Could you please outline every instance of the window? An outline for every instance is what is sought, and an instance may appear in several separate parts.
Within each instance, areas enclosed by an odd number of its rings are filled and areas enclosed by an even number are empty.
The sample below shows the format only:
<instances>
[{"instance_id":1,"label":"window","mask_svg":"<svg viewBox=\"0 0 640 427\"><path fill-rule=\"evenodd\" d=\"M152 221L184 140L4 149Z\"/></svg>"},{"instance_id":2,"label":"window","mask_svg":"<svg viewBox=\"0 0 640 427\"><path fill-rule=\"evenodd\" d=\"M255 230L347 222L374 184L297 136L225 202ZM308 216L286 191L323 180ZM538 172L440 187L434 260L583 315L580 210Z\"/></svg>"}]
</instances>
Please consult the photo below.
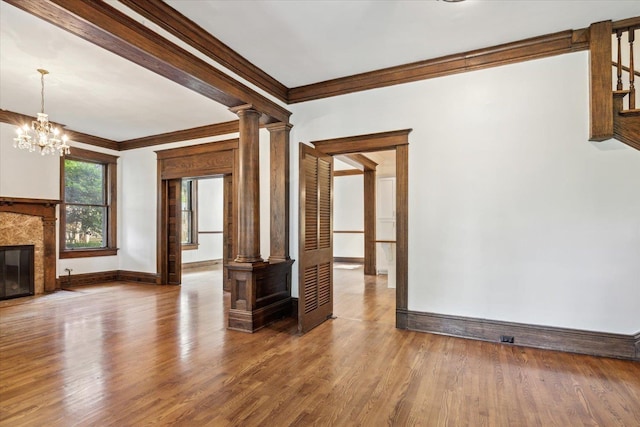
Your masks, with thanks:
<instances>
[{"instance_id":1,"label":"window","mask_svg":"<svg viewBox=\"0 0 640 427\"><path fill-rule=\"evenodd\" d=\"M116 235L116 188L117 178L116 173L117 157L110 155L76 148L72 148L70 154L61 159L61 195L62 199L60 207L60 258L68 258L98 256L117 255Z\"/></svg>"},{"instance_id":2,"label":"window","mask_svg":"<svg viewBox=\"0 0 640 427\"><path fill-rule=\"evenodd\" d=\"M182 214L181 242L183 250L197 249L198 245L197 209L197 180L193 179L183 179L181 192Z\"/></svg>"}]
</instances>

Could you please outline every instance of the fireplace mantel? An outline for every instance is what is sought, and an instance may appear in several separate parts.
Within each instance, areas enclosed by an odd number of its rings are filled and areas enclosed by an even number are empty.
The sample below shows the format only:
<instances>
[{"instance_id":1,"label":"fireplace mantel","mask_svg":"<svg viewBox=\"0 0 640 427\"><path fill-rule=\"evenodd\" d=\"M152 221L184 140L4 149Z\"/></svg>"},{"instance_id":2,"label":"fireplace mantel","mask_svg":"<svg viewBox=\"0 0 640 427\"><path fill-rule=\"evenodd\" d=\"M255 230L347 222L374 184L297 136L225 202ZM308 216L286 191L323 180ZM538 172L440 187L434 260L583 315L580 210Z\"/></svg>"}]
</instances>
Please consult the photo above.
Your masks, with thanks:
<instances>
[{"instance_id":1,"label":"fireplace mantel","mask_svg":"<svg viewBox=\"0 0 640 427\"><path fill-rule=\"evenodd\" d=\"M55 227L56 221L56 207L61 200L5 197L0 196L0 212L7 212L33 216L37 216L42 217L43 227L44 267L44 291L49 292L56 290L56 241L55 237L56 233Z\"/></svg>"}]
</instances>

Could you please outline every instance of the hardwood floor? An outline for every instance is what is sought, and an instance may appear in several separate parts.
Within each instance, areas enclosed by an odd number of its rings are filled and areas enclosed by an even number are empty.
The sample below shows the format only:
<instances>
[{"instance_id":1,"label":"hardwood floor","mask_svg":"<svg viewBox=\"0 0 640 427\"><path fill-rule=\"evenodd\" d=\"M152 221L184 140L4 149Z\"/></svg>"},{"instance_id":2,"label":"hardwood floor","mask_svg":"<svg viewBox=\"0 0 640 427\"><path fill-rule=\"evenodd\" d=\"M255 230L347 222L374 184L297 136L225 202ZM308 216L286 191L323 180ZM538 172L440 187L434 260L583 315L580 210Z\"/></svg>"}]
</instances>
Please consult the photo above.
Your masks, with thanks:
<instances>
[{"instance_id":1,"label":"hardwood floor","mask_svg":"<svg viewBox=\"0 0 640 427\"><path fill-rule=\"evenodd\" d=\"M303 336L295 335L296 325L292 319L281 321L253 335L225 330L224 311L229 302L221 290L221 271L189 273L181 287L118 283L80 287L39 297L0 302L0 426L94 426L180 425L197 426L377 425L525 426L640 425L640 363L508 346L394 329L394 290L386 289L384 279L363 278L362 270L335 270L335 275L335 318Z\"/></svg>"}]
</instances>

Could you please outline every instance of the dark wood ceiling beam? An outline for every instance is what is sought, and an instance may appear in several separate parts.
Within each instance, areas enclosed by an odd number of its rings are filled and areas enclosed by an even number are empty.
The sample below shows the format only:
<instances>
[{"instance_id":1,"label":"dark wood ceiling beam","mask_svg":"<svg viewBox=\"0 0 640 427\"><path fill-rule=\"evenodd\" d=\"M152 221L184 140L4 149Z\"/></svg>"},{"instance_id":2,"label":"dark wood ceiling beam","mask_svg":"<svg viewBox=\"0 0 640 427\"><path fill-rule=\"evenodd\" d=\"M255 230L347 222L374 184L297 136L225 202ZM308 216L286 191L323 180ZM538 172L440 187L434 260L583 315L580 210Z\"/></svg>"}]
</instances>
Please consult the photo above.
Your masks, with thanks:
<instances>
[{"instance_id":1,"label":"dark wood ceiling beam","mask_svg":"<svg viewBox=\"0 0 640 427\"><path fill-rule=\"evenodd\" d=\"M102 1L92 0L79 1L75 0L35 0L31 1L17 0L4 0L8 3L112 52L228 107L233 107L250 103L264 115L263 122L281 122L288 123L290 112L190 53L155 33L143 25Z\"/></svg>"},{"instance_id":2,"label":"dark wood ceiling beam","mask_svg":"<svg viewBox=\"0 0 640 427\"><path fill-rule=\"evenodd\" d=\"M347 154L343 156L347 158L360 165L364 168L363 170L375 171L378 165L378 164L363 154L357 153L355 154Z\"/></svg>"},{"instance_id":3,"label":"dark wood ceiling beam","mask_svg":"<svg viewBox=\"0 0 640 427\"><path fill-rule=\"evenodd\" d=\"M57 123L51 123L62 128L69 138L71 143L78 142L114 150L119 150L118 142L65 128L65 126ZM0 122L11 124L17 126L28 124L37 119L31 116L0 109Z\"/></svg>"},{"instance_id":4,"label":"dark wood ceiling beam","mask_svg":"<svg viewBox=\"0 0 640 427\"><path fill-rule=\"evenodd\" d=\"M412 129L406 129L394 131L377 133L340 138L312 141L311 142L316 149L328 155L345 154L387 150L391 150L399 146L408 144L408 136Z\"/></svg>"},{"instance_id":5,"label":"dark wood ceiling beam","mask_svg":"<svg viewBox=\"0 0 640 427\"><path fill-rule=\"evenodd\" d=\"M284 102L288 101L287 96L288 88L261 69L256 66L191 20L161 0L118 0L134 11L194 48L205 54L210 58Z\"/></svg>"},{"instance_id":6,"label":"dark wood ceiling beam","mask_svg":"<svg viewBox=\"0 0 640 427\"><path fill-rule=\"evenodd\" d=\"M335 96L372 89L482 69L588 49L587 29L569 30L491 47L402 65L306 85L289 89L288 98L290 104Z\"/></svg>"},{"instance_id":7,"label":"dark wood ceiling beam","mask_svg":"<svg viewBox=\"0 0 640 427\"><path fill-rule=\"evenodd\" d=\"M169 143L223 135L239 132L239 120L231 121L198 127L149 136L123 141L120 142L120 150L126 150L133 149L164 144Z\"/></svg>"}]
</instances>

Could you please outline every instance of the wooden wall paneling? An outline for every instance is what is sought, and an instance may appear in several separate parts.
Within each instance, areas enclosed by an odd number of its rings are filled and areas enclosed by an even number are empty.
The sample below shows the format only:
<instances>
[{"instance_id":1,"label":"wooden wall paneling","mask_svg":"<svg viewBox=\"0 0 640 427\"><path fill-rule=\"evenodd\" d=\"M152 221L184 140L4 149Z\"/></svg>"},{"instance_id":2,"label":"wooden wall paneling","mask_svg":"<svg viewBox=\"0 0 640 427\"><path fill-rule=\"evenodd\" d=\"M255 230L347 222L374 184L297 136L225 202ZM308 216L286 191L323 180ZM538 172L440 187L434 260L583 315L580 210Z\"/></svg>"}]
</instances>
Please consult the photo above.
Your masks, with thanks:
<instances>
[{"instance_id":1,"label":"wooden wall paneling","mask_svg":"<svg viewBox=\"0 0 640 427\"><path fill-rule=\"evenodd\" d=\"M598 332L491 320L441 314L407 311L407 317L408 321L407 328L412 330L494 342L501 342L502 337L513 337L513 343L505 343L505 345L514 345L601 356L636 360L640 360L637 353L638 336Z\"/></svg>"},{"instance_id":2,"label":"wooden wall paneling","mask_svg":"<svg viewBox=\"0 0 640 427\"><path fill-rule=\"evenodd\" d=\"M290 260L289 247L289 209L290 205L289 200L290 182L289 137L291 125L283 123L277 123L266 126L270 133L270 163L271 167L270 182L271 189L270 200L271 215L270 222L270 251L269 262Z\"/></svg>"},{"instance_id":3,"label":"wooden wall paneling","mask_svg":"<svg viewBox=\"0 0 640 427\"><path fill-rule=\"evenodd\" d=\"M210 58L284 102L287 101L288 88L259 68L254 65L228 46L164 2L159 0L148 0L144 2L129 0L119 0L124 4L136 12L145 17L184 42L205 54Z\"/></svg>"},{"instance_id":4,"label":"wooden wall paneling","mask_svg":"<svg viewBox=\"0 0 640 427\"><path fill-rule=\"evenodd\" d=\"M330 97L355 92L465 72L503 65L588 49L588 42L584 36L584 30L569 30L481 49L397 66L307 85L289 89L289 104Z\"/></svg>"},{"instance_id":5,"label":"wooden wall paneling","mask_svg":"<svg viewBox=\"0 0 640 427\"><path fill-rule=\"evenodd\" d=\"M230 107L251 103L265 115L265 122L287 122L291 113L284 108L166 39L160 36L147 27L104 2L79 2L75 0L53 0L46 2L27 2L19 0L7 0L8 3L101 47L224 105Z\"/></svg>"},{"instance_id":6,"label":"wooden wall paneling","mask_svg":"<svg viewBox=\"0 0 640 427\"><path fill-rule=\"evenodd\" d=\"M364 274L369 275L376 275L376 184L376 170L364 170L364 232Z\"/></svg>"},{"instance_id":7,"label":"wooden wall paneling","mask_svg":"<svg viewBox=\"0 0 640 427\"><path fill-rule=\"evenodd\" d=\"M611 42L612 26L612 21L605 21L590 25L590 45L589 49L590 65L590 135L589 139L593 141L601 141L613 138L614 132L612 74L612 46Z\"/></svg>"}]
</instances>

